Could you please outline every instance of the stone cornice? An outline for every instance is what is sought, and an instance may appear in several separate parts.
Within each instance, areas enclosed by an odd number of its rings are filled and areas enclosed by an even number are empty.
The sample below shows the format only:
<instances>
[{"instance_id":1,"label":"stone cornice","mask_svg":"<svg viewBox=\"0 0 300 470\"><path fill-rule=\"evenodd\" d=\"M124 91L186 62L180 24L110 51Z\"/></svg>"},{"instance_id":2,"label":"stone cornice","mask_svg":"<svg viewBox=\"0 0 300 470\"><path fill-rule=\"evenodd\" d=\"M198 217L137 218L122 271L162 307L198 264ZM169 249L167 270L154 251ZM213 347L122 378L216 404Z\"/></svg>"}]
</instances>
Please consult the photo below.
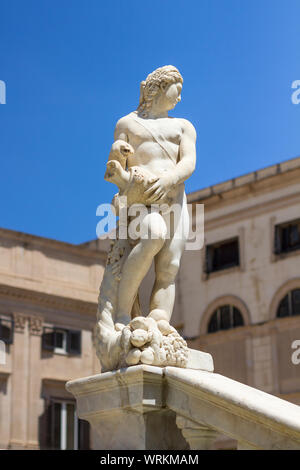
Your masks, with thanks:
<instances>
[{"instance_id":1,"label":"stone cornice","mask_svg":"<svg viewBox=\"0 0 300 470\"><path fill-rule=\"evenodd\" d=\"M62 252L67 253L74 254L83 258L93 260L97 263L101 262L105 263L107 255L107 253L101 251L88 248L83 245L76 245L65 242L55 240L12 230L0 228L0 237L15 241L26 245L27 248L43 249L50 248Z\"/></svg>"},{"instance_id":2,"label":"stone cornice","mask_svg":"<svg viewBox=\"0 0 300 470\"><path fill-rule=\"evenodd\" d=\"M0 295L5 297L15 299L44 307L48 307L57 310L62 310L71 312L84 313L90 315L94 317L96 313L97 305L96 303L89 302L51 295L14 287L6 285L0 284Z\"/></svg>"},{"instance_id":3,"label":"stone cornice","mask_svg":"<svg viewBox=\"0 0 300 470\"><path fill-rule=\"evenodd\" d=\"M296 204L300 202L300 191L292 195L280 196L268 201L264 201L259 204L255 201L247 206L248 207L237 210L233 207L231 212L223 215L219 215L215 217L205 219L205 229L212 229L228 224L247 219L252 216L255 216L286 207ZM193 222L193 228L195 231L195 225ZM205 210L207 210L207 206L205 206ZM214 210L218 207L214 206Z\"/></svg>"},{"instance_id":4,"label":"stone cornice","mask_svg":"<svg viewBox=\"0 0 300 470\"><path fill-rule=\"evenodd\" d=\"M132 366L123 370L111 371L80 379L76 379L68 382L66 388L69 391L77 397L82 395L103 392L110 393L121 388L126 390L128 386L134 387L141 386L142 388L146 384L154 384L158 386L161 386L163 379L163 369L147 365L140 365L136 366Z\"/></svg>"},{"instance_id":5,"label":"stone cornice","mask_svg":"<svg viewBox=\"0 0 300 470\"><path fill-rule=\"evenodd\" d=\"M216 184L200 190L188 194L187 198L189 203L196 202L217 204L224 196L228 197L230 192L233 197L236 192L239 196L248 194L265 186L266 183L272 185L280 184L280 182L284 176L291 178L292 173L298 174L300 169L300 157L267 167L263 169L246 174L236 178L231 179L222 183Z\"/></svg>"}]
</instances>

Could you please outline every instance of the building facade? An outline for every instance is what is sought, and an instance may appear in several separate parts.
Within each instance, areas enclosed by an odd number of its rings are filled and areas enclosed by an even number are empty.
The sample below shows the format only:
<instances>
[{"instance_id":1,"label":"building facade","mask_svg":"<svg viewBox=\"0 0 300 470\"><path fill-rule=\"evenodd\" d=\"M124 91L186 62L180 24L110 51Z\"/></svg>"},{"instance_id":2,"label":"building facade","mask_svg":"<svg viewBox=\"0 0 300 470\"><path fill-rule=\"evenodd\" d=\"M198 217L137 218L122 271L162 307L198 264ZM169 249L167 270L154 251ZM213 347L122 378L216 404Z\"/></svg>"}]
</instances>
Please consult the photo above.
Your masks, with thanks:
<instances>
[{"instance_id":1,"label":"building facade","mask_svg":"<svg viewBox=\"0 0 300 470\"><path fill-rule=\"evenodd\" d=\"M99 286L102 279L106 254L81 246L77 246L7 230L0 229L0 340L5 343L5 357L1 354L0 369L0 449L86 449L92 447L93 437L86 422L77 419L75 412L75 399L65 389L65 382L71 379L95 374L100 371L99 361L96 357L92 343L92 333L95 322Z\"/></svg>"}]
</instances>

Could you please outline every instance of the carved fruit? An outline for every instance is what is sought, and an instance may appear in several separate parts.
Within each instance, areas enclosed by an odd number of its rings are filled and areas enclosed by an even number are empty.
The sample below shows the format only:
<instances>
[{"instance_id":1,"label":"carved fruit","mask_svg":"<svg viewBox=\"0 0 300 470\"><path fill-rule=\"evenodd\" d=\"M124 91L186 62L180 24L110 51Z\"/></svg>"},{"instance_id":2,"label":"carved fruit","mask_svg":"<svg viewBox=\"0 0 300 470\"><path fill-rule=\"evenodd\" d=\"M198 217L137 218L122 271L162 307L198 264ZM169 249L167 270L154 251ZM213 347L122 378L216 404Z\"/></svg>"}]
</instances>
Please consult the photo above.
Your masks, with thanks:
<instances>
[{"instance_id":1,"label":"carved fruit","mask_svg":"<svg viewBox=\"0 0 300 470\"><path fill-rule=\"evenodd\" d=\"M140 347L144 345L148 340L148 332L142 329L137 329L133 331L130 338L131 343L133 346Z\"/></svg>"},{"instance_id":2,"label":"carved fruit","mask_svg":"<svg viewBox=\"0 0 300 470\"><path fill-rule=\"evenodd\" d=\"M166 361L166 352L162 347L159 351L158 358L160 366L161 365L163 365Z\"/></svg>"},{"instance_id":3,"label":"carved fruit","mask_svg":"<svg viewBox=\"0 0 300 470\"><path fill-rule=\"evenodd\" d=\"M133 348L135 349L130 350L126 357L126 363L129 365L135 365L139 363L141 355L141 351L137 348Z\"/></svg>"},{"instance_id":4,"label":"carved fruit","mask_svg":"<svg viewBox=\"0 0 300 470\"><path fill-rule=\"evenodd\" d=\"M141 354L140 361L145 364L152 364L154 361L154 352L152 348L151 347L147 347L149 348L144 349Z\"/></svg>"},{"instance_id":5,"label":"carved fruit","mask_svg":"<svg viewBox=\"0 0 300 470\"><path fill-rule=\"evenodd\" d=\"M140 329L148 331L148 324L145 317L139 316L140 317L136 317L130 321L130 327L134 330Z\"/></svg>"}]
</instances>

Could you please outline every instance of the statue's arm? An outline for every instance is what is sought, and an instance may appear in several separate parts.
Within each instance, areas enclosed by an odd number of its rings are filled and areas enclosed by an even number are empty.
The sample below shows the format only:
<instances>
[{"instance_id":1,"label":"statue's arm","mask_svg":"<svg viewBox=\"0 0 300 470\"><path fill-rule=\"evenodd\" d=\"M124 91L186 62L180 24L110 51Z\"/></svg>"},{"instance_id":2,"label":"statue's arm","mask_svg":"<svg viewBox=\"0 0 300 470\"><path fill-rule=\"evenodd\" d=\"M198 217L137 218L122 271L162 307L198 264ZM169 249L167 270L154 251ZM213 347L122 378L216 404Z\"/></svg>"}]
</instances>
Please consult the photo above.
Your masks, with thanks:
<instances>
[{"instance_id":1,"label":"statue's arm","mask_svg":"<svg viewBox=\"0 0 300 470\"><path fill-rule=\"evenodd\" d=\"M108 181L113 183L117 185L120 190L124 190L129 180L129 174L126 170L126 166L128 157L133 155L134 151L132 147L128 142L127 129L126 125L125 118L121 118L118 122L115 129L114 136L114 142L112 145L108 160L106 171L104 178Z\"/></svg>"},{"instance_id":2,"label":"statue's arm","mask_svg":"<svg viewBox=\"0 0 300 470\"><path fill-rule=\"evenodd\" d=\"M121 140L126 142L128 143L129 142L128 133L128 120L127 116L126 116L122 118L117 122L114 133L114 142L118 141L116 140Z\"/></svg>"},{"instance_id":3,"label":"statue's arm","mask_svg":"<svg viewBox=\"0 0 300 470\"><path fill-rule=\"evenodd\" d=\"M191 176L195 169L196 163L196 132L194 127L189 121L182 119L182 131L183 131L179 149L180 153L180 158L178 163L177 163L172 175L173 177L173 184L176 185L183 182Z\"/></svg>"}]
</instances>

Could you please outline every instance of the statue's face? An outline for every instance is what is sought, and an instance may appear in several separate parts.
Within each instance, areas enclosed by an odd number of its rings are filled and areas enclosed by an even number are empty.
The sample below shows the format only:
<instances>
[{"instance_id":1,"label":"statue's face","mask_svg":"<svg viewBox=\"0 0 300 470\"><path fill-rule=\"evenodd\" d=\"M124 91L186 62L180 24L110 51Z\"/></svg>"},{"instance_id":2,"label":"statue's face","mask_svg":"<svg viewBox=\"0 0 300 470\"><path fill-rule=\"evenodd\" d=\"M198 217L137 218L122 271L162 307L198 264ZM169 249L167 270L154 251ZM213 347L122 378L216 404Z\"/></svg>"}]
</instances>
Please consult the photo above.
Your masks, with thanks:
<instances>
[{"instance_id":1,"label":"statue's face","mask_svg":"<svg viewBox=\"0 0 300 470\"><path fill-rule=\"evenodd\" d=\"M180 82L175 82L177 83L166 84L161 84L160 104L164 109L168 111L174 108L176 105L181 99L182 83Z\"/></svg>"}]
</instances>

